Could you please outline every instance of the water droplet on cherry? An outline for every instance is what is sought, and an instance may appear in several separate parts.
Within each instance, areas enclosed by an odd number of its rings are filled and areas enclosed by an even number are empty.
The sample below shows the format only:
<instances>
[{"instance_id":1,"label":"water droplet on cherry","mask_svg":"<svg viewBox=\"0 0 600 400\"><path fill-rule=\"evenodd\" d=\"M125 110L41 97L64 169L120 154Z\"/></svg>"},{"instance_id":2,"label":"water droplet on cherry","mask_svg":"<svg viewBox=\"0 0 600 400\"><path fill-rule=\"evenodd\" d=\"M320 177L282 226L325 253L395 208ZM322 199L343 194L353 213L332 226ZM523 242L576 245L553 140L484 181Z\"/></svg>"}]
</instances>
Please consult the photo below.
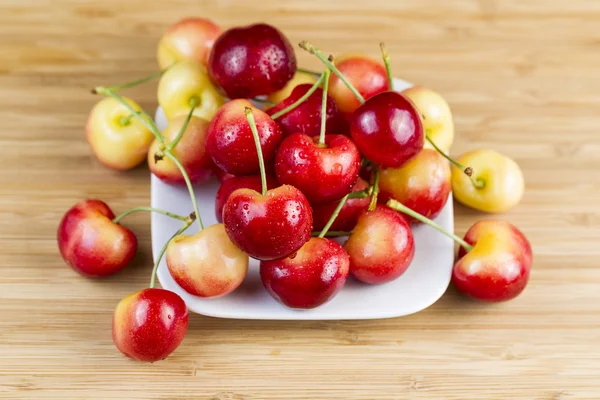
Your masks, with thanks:
<instances>
[{"instance_id":1,"label":"water droplet on cherry","mask_svg":"<svg viewBox=\"0 0 600 400\"><path fill-rule=\"evenodd\" d=\"M343 171L343 168L341 164L337 163L332 166L332 173L336 175L341 175Z\"/></svg>"}]
</instances>

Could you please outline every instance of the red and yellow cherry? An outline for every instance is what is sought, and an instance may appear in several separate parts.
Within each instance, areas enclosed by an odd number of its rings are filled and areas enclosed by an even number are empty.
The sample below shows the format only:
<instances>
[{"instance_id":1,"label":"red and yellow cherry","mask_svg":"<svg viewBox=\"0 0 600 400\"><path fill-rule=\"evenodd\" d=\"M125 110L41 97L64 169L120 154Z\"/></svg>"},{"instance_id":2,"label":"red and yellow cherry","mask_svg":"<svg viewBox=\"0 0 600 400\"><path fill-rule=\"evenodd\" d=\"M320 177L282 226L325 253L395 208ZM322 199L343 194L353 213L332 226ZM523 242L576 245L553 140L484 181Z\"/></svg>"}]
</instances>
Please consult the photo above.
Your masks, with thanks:
<instances>
[{"instance_id":1,"label":"red and yellow cherry","mask_svg":"<svg viewBox=\"0 0 600 400\"><path fill-rule=\"evenodd\" d=\"M265 195L250 189L238 189L231 194L225 204L222 215L225 228L231 240L242 250L252 257L261 260L270 260L286 257L298 251L311 237L312 223L312 214L310 206L306 198L301 191L290 185L285 185L266 191Z\"/></svg>"},{"instance_id":2,"label":"red and yellow cherry","mask_svg":"<svg viewBox=\"0 0 600 400\"><path fill-rule=\"evenodd\" d=\"M303 133L309 136L318 136L320 132L323 89L318 88L302 103L292 110L275 119L281 128L283 135L288 136L295 133ZM327 99L326 116L326 131L332 133L345 133L347 130L347 124L344 118L339 112L334 100L329 95ZM265 111L271 116L293 104L306 94L314 85L308 84L301 84L292 91L291 95L281 102Z\"/></svg>"},{"instance_id":3,"label":"red and yellow cherry","mask_svg":"<svg viewBox=\"0 0 600 400\"><path fill-rule=\"evenodd\" d=\"M188 327L188 310L182 298L171 291L155 288L148 288L127 296L118 303L113 316L113 340L117 348L126 356L137 361L148 362L156 362L164 359L172 353L182 342Z\"/></svg>"},{"instance_id":4,"label":"red and yellow cherry","mask_svg":"<svg viewBox=\"0 0 600 400\"><path fill-rule=\"evenodd\" d=\"M381 169L379 181L379 201L384 203L391 198L396 200L422 215L433 219L439 214L448 200L451 189L451 170L448 161L435 150L425 148L400 168ZM413 218L407 216L409 222L419 222Z\"/></svg>"},{"instance_id":5,"label":"red and yellow cherry","mask_svg":"<svg viewBox=\"0 0 600 400\"><path fill-rule=\"evenodd\" d=\"M390 88L385 67L383 63L379 61L362 54L345 54L338 57L333 61L337 68L366 100L380 93L390 90ZM342 80L337 75L332 74L330 78L328 91L331 96L336 102L340 110L344 113L351 113L357 109L360 105L359 101Z\"/></svg>"},{"instance_id":6,"label":"red and yellow cherry","mask_svg":"<svg viewBox=\"0 0 600 400\"><path fill-rule=\"evenodd\" d=\"M370 197L366 196L361 198L350 198L346 201L329 229L332 231L352 231L356 225L358 218L363 212L367 211L370 201ZM340 202L336 201L331 203L314 205L312 206L313 214L313 230L321 231L326 225ZM370 185L363 179L359 177L352 189L352 193L364 192Z\"/></svg>"},{"instance_id":7,"label":"red and yellow cherry","mask_svg":"<svg viewBox=\"0 0 600 400\"><path fill-rule=\"evenodd\" d=\"M484 212L497 213L505 212L518 204L523 196L525 185L522 171L516 162L510 158L494 150L488 149L479 149L468 152L458 158L458 162L471 168L472 172L471 177L467 176L457 167L452 167L452 186L453 194L457 201L467 206Z\"/></svg>"},{"instance_id":8,"label":"red and yellow cherry","mask_svg":"<svg viewBox=\"0 0 600 400\"><path fill-rule=\"evenodd\" d=\"M222 32L221 28L209 19L198 17L185 17L169 27L158 43L157 57L160 69L164 69L180 61L193 61L202 64L206 66L209 54L215 41Z\"/></svg>"},{"instance_id":9,"label":"red and yellow cherry","mask_svg":"<svg viewBox=\"0 0 600 400\"><path fill-rule=\"evenodd\" d=\"M192 107L195 106L193 113L194 116L210 121L213 117L221 105L225 103L225 98L218 92L211 82L203 66L197 62L189 61L182 61L167 70L162 76L159 82L157 94L158 102L164 111L167 118L169 120L182 115L187 115Z\"/></svg>"},{"instance_id":10,"label":"red and yellow cherry","mask_svg":"<svg viewBox=\"0 0 600 400\"><path fill-rule=\"evenodd\" d=\"M223 218L222 215L224 206L229 197L235 190L243 188L250 189L260 192L262 188L260 175L250 175L248 176L233 176L221 182L221 185L218 190L215 199L215 214L218 222L223 222ZM266 177L267 181L267 188L270 190L279 186L279 184L274 176L268 173Z\"/></svg>"},{"instance_id":11,"label":"red and yellow cherry","mask_svg":"<svg viewBox=\"0 0 600 400\"><path fill-rule=\"evenodd\" d=\"M131 230L113 222L115 216L111 209L103 202L98 200L85 200L78 203L66 212L60 223L57 234L58 245L62 257L69 266L82 275L92 278L97 278L109 276L121 270L133 260L137 250L137 239Z\"/></svg>"},{"instance_id":12,"label":"red and yellow cherry","mask_svg":"<svg viewBox=\"0 0 600 400\"><path fill-rule=\"evenodd\" d=\"M530 244L522 232L508 222L495 220L485 220L475 223L467 232L464 239L473 248L467 252L462 246L459 251L459 259L454 266L452 274L452 281L458 290L475 299L490 302L506 301L519 295L524 289L528 282L532 261L532 252Z\"/></svg>"},{"instance_id":13,"label":"red and yellow cherry","mask_svg":"<svg viewBox=\"0 0 600 400\"><path fill-rule=\"evenodd\" d=\"M351 136L361 153L368 159L384 168L396 168L401 166L420 152L424 144L424 132L421 118L413 104L405 97L395 92L383 92L369 99L353 113L350 125Z\"/></svg>"},{"instance_id":14,"label":"red and yellow cherry","mask_svg":"<svg viewBox=\"0 0 600 400\"><path fill-rule=\"evenodd\" d=\"M242 283L246 275L248 267L248 255L235 246L227 235L223 224L214 224L193 235L179 235L174 237L167 247L166 256L166 262L170 273L174 280L187 292L195 296L204 297L218 297L231 293Z\"/></svg>"},{"instance_id":15,"label":"red and yellow cherry","mask_svg":"<svg viewBox=\"0 0 600 400\"><path fill-rule=\"evenodd\" d=\"M379 204L374 210L363 213L359 218L355 227L344 246L350 257L350 274L362 282L373 284L379 284L389 282L401 276L407 269L413 260L415 248L413 235L410 225L404 216L397 212Z\"/></svg>"},{"instance_id":16,"label":"red and yellow cherry","mask_svg":"<svg viewBox=\"0 0 600 400\"><path fill-rule=\"evenodd\" d=\"M276 150L282 139L282 133L276 122L264 112L252 106L249 100L237 99L229 102L222 106L211 121L208 129L207 146L208 151L216 166L228 173L238 176L255 174L259 172L259 166L258 155L250 126L246 117L245 108L251 108L255 119L265 163L270 163L275 157Z\"/></svg>"},{"instance_id":17,"label":"red and yellow cherry","mask_svg":"<svg viewBox=\"0 0 600 400\"><path fill-rule=\"evenodd\" d=\"M192 183L202 183L207 181L211 177L213 172L212 162L206 150L206 140L209 123L206 120L192 116L183 134L171 152L178 159L185 169ZM156 161L157 154L162 154L161 143L155 139L148 153L148 164L151 172L163 181L176 184L182 184L186 182L180 170L177 166L170 158L164 157L158 161ZM169 145L177 137L185 122L188 116L180 116L171 120L166 128L162 133L165 139L165 145Z\"/></svg>"},{"instance_id":18,"label":"red and yellow cherry","mask_svg":"<svg viewBox=\"0 0 600 400\"><path fill-rule=\"evenodd\" d=\"M331 240L323 238L312 238L303 245L294 256L277 260L261 261L260 266L260 274L263 285L275 299L288 307L298 309L311 309L319 306L331 300L341 289L347 280L349 269L349 257L341 245Z\"/></svg>"},{"instance_id":19,"label":"red and yellow cherry","mask_svg":"<svg viewBox=\"0 0 600 400\"><path fill-rule=\"evenodd\" d=\"M151 131L140 121L120 102L110 97L106 97L96 103L89 114L85 129L87 140L93 152L100 162L110 168L118 170L127 170L135 167L143 162L154 137ZM128 98L123 98L134 110L138 111L142 108L135 102Z\"/></svg>"},{"instance_id":20,"label":"red and yellow cherry","mask_svg":"<svg viewBox=\"0 0 600 400\"><path fill-rule=\"evenodd\" d=\"M451 111L449 106L445 99L438 93L430 89L417 85L402 91L401 94L408 98L415 106L422 118L423 127L428 136L437 146L441 150L448 153L452 145L454 136L454 125ZM427 140L424 145L426 148L433 148Z\"/></svg>"},{"instance_id":21,"label":"red and yellow cherry","mask_svg":"<svg viewBox=\"0 0 600 400\"><path fill-rule=\"evenodd\" d=\"M277 152L275 163L275 170L277 178L280 183L294 186L301 190L312 204L328 203L340 199L351 191L358 177L361 162L359 150L347 136L331 134L325 136L325 144L321 145L318 137L312 137L300 133L296 133L284 139Z\"/></svg>"},{"instance_id":22,"label":"red and yellow cherry","mask_svg":"<svg viewBox=\"0 0 600 400\"><path fill-rule=\"evenodd\" d=\"M282 89L293 76L296 70L296 59L294 51L288 39L274 27L263 23L234 28L224 31L213 45L209 58L208 69L212 81L224 93L230 98L251 98L261 95L266 95Z\"/></svg>"},{"instance_id":23,"label":"red and yellow cherry","mask_svg":"<svg viewBox=\"0 0 600 400\"><path fill-rule=\"evenodd\" d=\"M292 93L294 89L298 86L302 84L309 84L312 86L319 78L314 74L302 71L297 70L291 80L287 82L285 86L281 89L268 95L267 100L275 104L279 103L289 97Z\"/></svg>"}]
</instances>

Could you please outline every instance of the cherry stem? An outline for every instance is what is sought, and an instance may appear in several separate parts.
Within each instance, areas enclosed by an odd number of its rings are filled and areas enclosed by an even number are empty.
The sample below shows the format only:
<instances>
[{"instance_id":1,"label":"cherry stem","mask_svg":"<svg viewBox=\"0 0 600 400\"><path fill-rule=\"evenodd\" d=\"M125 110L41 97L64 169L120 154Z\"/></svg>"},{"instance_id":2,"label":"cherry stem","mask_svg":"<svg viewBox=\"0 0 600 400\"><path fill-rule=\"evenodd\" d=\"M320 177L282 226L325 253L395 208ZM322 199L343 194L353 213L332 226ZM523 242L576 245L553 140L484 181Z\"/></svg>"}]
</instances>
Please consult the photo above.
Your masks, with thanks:
<instances>
[{"instance_id":1,"label":"cherry stem","mask_svg":"<svg viewBox=\"0 0 600 400\"><path fill-rule=\"evenodd\" d=\"M305 94L292 104L285 108L273 114L271 117L274 120L282 116L296 108L300 105L314 93L323 81L325 74L321 74L321 76Z\"/></svg>"},{"instance_id":2,"label":"cherry stem","mask_svg":"<svg viewBox=\"0 0 600 400\"><path fill-rule=\"evenodd\" d=\"M335 66L320 50L313 46L310 42L306 41L299 42L300 47L305 50L314 55L322 61L333 73L339 77L339 78L349 89L360 102L361 103L365 102L364 98L358 91Z\"/></svg>"},{"instance_id":3,"label":"cherry stem","mask_svg":"<svg viewBox=\"0 0 600 400\"><path fill-rule=\"evenodd\" d=\"M370 203L368 209L368 211L373 211L376 207L378 198L379 190L379 177L380 173L379 168L376 164L372 163L371 163L373 167L374 171L374 182L372 186L371 202Z\"/></svg>"},{"instance_id":4,"label":"cherry stem","mask_svg":"<svg viewBox=\"0 0 600 400\"><path fill-rule=\"evenodd\" d=\"M325 144L326 123L327 115L328 86L329 82L330 72L329 68L326 68L323 74L323 81L324 79L323 88L322 98L321 117L321 123L320 130L319 145L324 146Z\"/></svg>"},{"instance_id":5,"label":"cherry stem","mask_svg":"<svg viewBox=\"0 0 600 400\"><path fill-rule=\"evenodd\" d=\"M389 54L385 45L382 41L380 45L382 56L385 66L389 83L390 89L392 91L394 91L394 85L392 73L391 68L391 60Z\"/></svg>"},{"instance_id":6,"label":"cherry stem","mask_svg":"<svg viewBox=\"0 0 600 400\"><path fill-rule=\"evenodd\" d=\"M348 194L342 198L325 226L321 232L318 237L323 238L327 233L329 229L336 219L347 200L349 196L349 194Z\"/></svg>"},{"instance_id":7,"label":"cherry stem","mask_svg":"<svg viewBox=\"0 0 600 400\"><path fill-rule=\"evenodd\" d=\"M108 87L106 88L114 92L124 89L133 87L152 80L160 77L172 66L170 66L162 70L155 72L147 76L129 82L122 84Z\"/></svg>"},{"instance_id":8,"label":"cherry stem","mask_svg":"<svg viewBox=\"0 0 600 400\"><path fill-rule=\"evenodd\" d=\"M127 126L130 124L131 120L137 112L136 113L132 113L126 116L120 118L119 122L121 126Z\"/></svg>"},{"instance_id":9,"label":"cherry stem","mask_svg":"<svg viewBox=\"0 0 600 400\"><path fill-rule=\"evenodd\" d=\"M447 231L441 226L435 222L428 218L412 210L396 200L391 199L385 204L390 208L408 215L430 226L452 239L464 248L468 253L474 248L464 240L453 233Z\"/></svg>"},{"instance_id":10,"label":"cherry stem","mask_svg":"<svg viewBox=\"0 0 600 400\"><path fill-rule=\"evenodd\" d=\"M189 176L180 161L169 151L165 151L165 155L175 163L180 171L184 179L189 192L194 211L195 215L195 218L198 222L200 230L204 229L196 198Z\"/></svg>"},{"instance_id":11,"label":"cherry stem","mask_svg":"<svg viewBox=\"0 0 600 400\"><path fill-rule=\"evenodd\" d=\"M349 199L357 199L366 198L372 195L372 190L371 188L356 192L351 192L348 196Z\"/></svg>"},{"instance_id":12,"label":"cherry stem","mask_svg":"<svg viewBox=\"0 0 600 400\"><path fill-rule=\"evenodd\" d=\"M447 155L444 151L443 152L427 134L426 136L427 141L433 146L435 150L445 158L453 165L462 171L466 175L469 177L473 185L478 189L483 189L485 186L485 182L480 179L477 179L472 176L473 172L472 167L466 167Z\"/></svg>"},{"instance_id":13,"label":"cherry stem","mask_svg":"<svg viewBox=\"0 0 600 400\"><path fill-rule=\"evenodd\" d=\"M98 86L92 90L92 94L100 94L108 96L113 98L121 104L130 111L130 113L143 123L147 129L151 131L158 141L164 144L165 139L160 132L157 127L152 118L143 110L135 110L123 97L118 95L111 89L106 87Z\"/></svg>"},{"instance_id":14,"label":"cherry stem","mask_svg":"<svg viewBox=\"0 0 600 400\"><path fill-rule=\"evenodd\" d=\"M322 75L318 72L310 70L303 68L297 68L296 71L316 76L319 76Z\"/></svg>"},{"instance_id":15,"label":"cherry stem","mask_svg":"<svg viewBox=\"0 0 600 400\"><path fill-rule=\"evenodd\" d=\"M162 214L172 218L177 219L185 222L188 218L183 216L166 211L161 209L150 207L136 207L131 209L124 212L112 220L116 224L120 222L124 218L130 214L143 211L148 212L154 212Z\"/></svg>"},{"instance_id":16,"label":"cherry stem","mask_svg":"<svg viewBox=\"0 0 600 400\"><path fill-rule=\"evenodd\" d=\"M248 107L245 107L245 113L252 132L258 156L261 179L262 195L266 195L267 191L267 186L265 168L264 162L260 140L253 114L252 109Z\"/></svg>"},{"instance_id":17,"label":"cherry stem","mask_svg":"<svg viewBox=\"0 0 600 400\"><path fill-rule=\"evenodd\" d=\"M149 288L155 288L157 270L160 263L169 245L173 239L177 236L181 234L193 223L193 219L191 218L186 221L186 222L174 235L170 237L168 241L163 246L156 260L152 270L150 283Z\"/></svg>"},{"instance_id":18,"label":"cherry stem","mask_svg":"<svg viewBox=\"0 0 600 400\"><path fill-rule=\"evenodd\" d=\"M197 100L193 98L190 102L191 108L184 123L181 128L177 135L173 141L167 145L165 151L169 152L173 150L175 146L177 146L178 143L182 137L188 126L189 122L190 121L194 111L198 104Z\"/></svg>"},{"instance_id":19,"label":"cherry stem","mask_svg":"<svg viewBox=\"0 0 600 400\"><path fill-rule=\"evenodd\" d=\"M337 237L350 236L352 232L340 231L328 231L325 236L330 237ZM315 232L317 231L313 232L312 231L311 236L313 236L318 237L320 234L320 232Z\"/></svg>"}]
</instances>

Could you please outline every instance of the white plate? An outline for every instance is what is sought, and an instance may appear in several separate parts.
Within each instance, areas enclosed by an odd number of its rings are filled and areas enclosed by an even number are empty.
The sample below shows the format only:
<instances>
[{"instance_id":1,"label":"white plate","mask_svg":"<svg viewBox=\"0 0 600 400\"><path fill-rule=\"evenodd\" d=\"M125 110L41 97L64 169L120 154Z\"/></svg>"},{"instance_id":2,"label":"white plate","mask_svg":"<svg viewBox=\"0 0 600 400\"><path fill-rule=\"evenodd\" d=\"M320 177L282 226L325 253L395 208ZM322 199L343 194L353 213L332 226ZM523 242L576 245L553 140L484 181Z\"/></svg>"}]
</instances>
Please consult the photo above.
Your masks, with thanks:
<instances>
[{"instance_id":1,"label":"white plate","mask_svg":"<svg viewBox=\"0 0 600 400\"><path fill-rule=\"evenodd\" d=\"M292 310L275 301L262 286L258 270L259 262L251 259L247 276L242 285L234 292L224 297L213 299L203 299L188 294L173 280L163 259L158 270L158 278L163 288L173 291L182 297L191 311L204 315L225 318L273 320L343 320L387 318L408 315L425 309L438 300L449 286L454 256L454 245L452 240L427 226L419 226L414 229L415 245L415 256L411 265L401 277L392 282L380 285L366 285L349 278L341 292L329 302L312 310ZM170 186L151 175L151 206L187 216L193 210L186 186ZM181 226L181 222L153 212L152 217L152 248L155 258L163 245ZM214 198L220 184L214 179L208 183L194 187L199 207L205 227L215 223ZM451 232L454 228L452 195L435 221ZM166 125L166 119L160 107L156 114L156 122L161 131ZM395 89L399 91L412 85L407 82L395 79ZM197 233L197 223L185 233Z\"/></svg>"}]
</instances>

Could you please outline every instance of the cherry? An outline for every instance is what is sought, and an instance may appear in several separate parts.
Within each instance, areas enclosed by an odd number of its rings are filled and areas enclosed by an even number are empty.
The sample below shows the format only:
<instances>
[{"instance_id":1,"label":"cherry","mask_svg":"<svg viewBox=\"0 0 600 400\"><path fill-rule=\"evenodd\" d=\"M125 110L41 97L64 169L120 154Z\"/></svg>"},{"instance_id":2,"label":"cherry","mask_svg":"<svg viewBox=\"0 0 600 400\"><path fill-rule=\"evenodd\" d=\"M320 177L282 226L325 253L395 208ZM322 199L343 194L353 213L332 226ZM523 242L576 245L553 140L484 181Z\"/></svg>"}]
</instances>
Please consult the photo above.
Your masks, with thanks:
<instances>
[{"instance_id":1,"label":"cherry","mask_svg":"<svg viewBox=\"0 0 600 400\"><path fill-rule=\"evenodd\" d=\"M264 161L269 163L274 159L276 150L282 138L282 134L278 125L264 112L254 107L247 99L237 99L229 102L222 106L209 124L206 147L216 166L230 174L236 175L251 175L259 172L259 164L251 130L245 115L245 108L250 108L254 113Z\"/></svg>"},{"instance_id":2,"label":"cherry","mask_svg":"<svg viewBox=\"0 0 600 400\"><path fill-rule=\"evenodd\" d=\"M132 261L136 253L138 244L136 237L131 230L114 222L115 216L107 204L99 200L86 200L78 203L66 212L60 223L57 234L58 245L61 255L67 264L82 275L92 278L97 278L109 276L121 270Z\"/></svg>"},{"instance_id":3,"label":"cherry","mask_svg":"<svg viewBox=\"0 0 600 400\"><path fill-rule=\"evenodd\" d=\"M341 289L347 280L349 268L349 257L341 245L331 240L323 238L312 238L303 245L294 256L277 260L261 261L260 266L260 275L262 283L269 293L277 300L288 307L300 309L310 309L322 305L334 297Z\"/></svg>"},{"instance_id":4,"label":"cherry","mask_svg":"<svg viewBox=\"0 0 600 400\"><path fill-rule=\"evenodd\" d=\"M261 191L261 179L260 175L252 175L248 176L240 176L238 177L234 176L223 181L216 194L215 203L215 214L218 222L223 222L222 214L224 206L230 195L235 191L242 188L251 189L258 192ZM267 174L267 187L269 190L280 186L275 177L270 174Z\"/></svg>"},{"instance_id":5,"label":"cherry","mask_svg":"<svg viewBox=\"0 0 600 400\"><path fill-rule=\"evenodd\" d=\"M167 290L155 288L148 288L129 295L120 301L115 310L113 318L113 340L116 346L124 355L137 361L154 362L165 359L169 355L180 345L186 333L188 324L188 310L183 300L176 294Z\"/></svg>"},{"instance_id":6,"label":"cherry","mask_svg":"<svg viewBox=\"0 0 600 400\"><path fill-rule=\"evenodd\" d=\"M286 37L273 26L263 23L233 28L223 32L215 42L210 53L208 69L211 80L230 98L251 98L272 93L283 88L288 81L293 77L296 70L296 58L292 46Z\"/></svg>"},{"instance_id":7,"label":"cherry","mask_svg":"<svg viewBox=\"0 0 600 400\"><path fill-rule=\"evenodd\" d=\"M319 135L320 129L323 89L317 87L302 103L292 110L279 116L281 111L286 109L304 96L315 85L307 84L302 84L295 87L289 97L272 107L266 110L266 111L280 126L284 136L288 136L294 133L303 133L309 136L315 136ZM333 133L346 133L348 128L345 120L338 110L336 103L331 97L327 96L326 119L326 131Z\"/></svg>"},{"instance_id":8,"label":"cherry","mask_svg":"<svg viewBox=\"0 0 600 400\"><path fill-rule=\"evenodd\" d=\"M338 215L330 227L331 231L351 231L355 227L360 214L367 210L370 200L365 192L368 189L369 185L365 180L359 177L352 189L352 194L362 195L355 198L349 198L342 207ZM313 230L322 230L324 228L338 206L338 202L331 202L333 203L321 204L312 206L313 214Z\"/></svg>"},{"instance_id":9,"label":"cherry","mask_svg":"<svg viewBox=\"0 0 600 400\"><path fill-rule=\"evenodd\" d=\"M391 281L402 275L412 262L414 255L414 240L411 228L404 216L384 206L379 205L372 211L367 211L360 216L354 229L344 246L350 257L350 274L362 282L374 284L379 284Z\"/></svg>"}]
</instances>

